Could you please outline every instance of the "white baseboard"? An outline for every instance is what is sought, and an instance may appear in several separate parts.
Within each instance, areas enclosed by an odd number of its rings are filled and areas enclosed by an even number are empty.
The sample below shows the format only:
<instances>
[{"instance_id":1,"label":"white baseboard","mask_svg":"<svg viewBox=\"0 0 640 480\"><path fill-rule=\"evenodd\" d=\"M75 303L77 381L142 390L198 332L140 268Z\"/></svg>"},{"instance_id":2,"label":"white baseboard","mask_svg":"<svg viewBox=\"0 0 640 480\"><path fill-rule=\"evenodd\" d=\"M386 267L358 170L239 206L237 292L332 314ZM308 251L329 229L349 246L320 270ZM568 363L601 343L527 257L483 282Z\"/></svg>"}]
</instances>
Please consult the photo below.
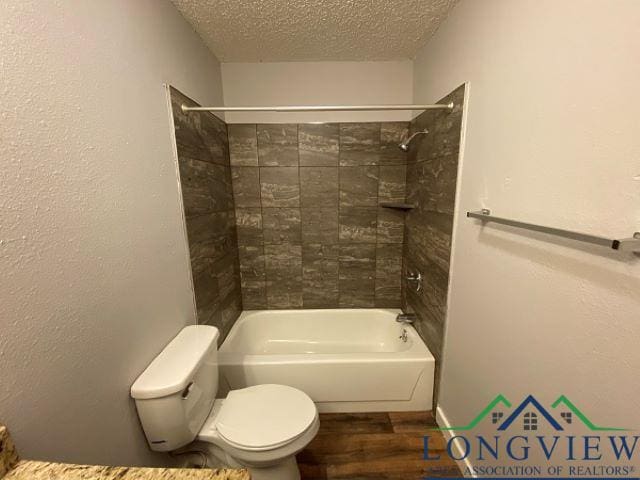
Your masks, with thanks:
<instances>
[{"instance_id":1,"label":"white baseboard","mask_svg":"<svg viewBox=\"0 0 640 480\"><path fill-rule=\"evenodd\" d=\"M458 466L465 477L476 478L477 475L469 473L465 474L465 472L473 472L473 466L468 457L462 460L455 460ZM445 428L450 428L451 426L442 408L438 405L436 409L436 421L439 426ZM457 435L456 432L453 430L445 430L441 432L447 441ZM457 454L457 456L462 456L462 452L457 442L453 444Z\"/></svg>"}]
</instances>

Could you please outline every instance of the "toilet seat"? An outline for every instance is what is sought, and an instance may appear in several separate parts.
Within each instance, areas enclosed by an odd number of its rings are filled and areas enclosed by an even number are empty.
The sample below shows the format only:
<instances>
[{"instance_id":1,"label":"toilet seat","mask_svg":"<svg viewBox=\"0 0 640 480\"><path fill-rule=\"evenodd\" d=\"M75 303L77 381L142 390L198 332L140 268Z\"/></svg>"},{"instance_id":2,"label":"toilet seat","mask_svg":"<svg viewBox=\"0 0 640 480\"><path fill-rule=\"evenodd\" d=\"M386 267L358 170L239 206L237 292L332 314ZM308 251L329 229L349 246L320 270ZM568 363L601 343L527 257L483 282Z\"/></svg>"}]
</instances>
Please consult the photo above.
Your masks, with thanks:
<instances>
[{"instance_id":1,"label":"toilet seat","mask_svg":"<svg viewBox=\"0 0 640 480\"><path fill-rule=\"evenodd\" d=\"M296 439L305 433L317 418L317 409L310 397L298 389L284 385L266 384L230 391L216 418L215 427L221 437L232 446L240 449L257 451L275 449Z\"/></svg>"}]
</instances>

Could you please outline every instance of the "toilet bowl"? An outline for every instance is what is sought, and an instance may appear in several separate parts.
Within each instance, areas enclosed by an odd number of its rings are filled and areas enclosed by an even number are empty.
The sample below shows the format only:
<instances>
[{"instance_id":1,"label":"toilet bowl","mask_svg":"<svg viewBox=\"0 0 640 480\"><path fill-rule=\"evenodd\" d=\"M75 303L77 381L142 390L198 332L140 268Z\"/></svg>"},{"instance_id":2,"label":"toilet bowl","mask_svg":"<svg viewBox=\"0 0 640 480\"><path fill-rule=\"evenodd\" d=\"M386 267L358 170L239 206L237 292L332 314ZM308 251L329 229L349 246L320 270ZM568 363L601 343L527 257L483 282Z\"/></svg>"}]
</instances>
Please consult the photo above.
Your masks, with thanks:
<instances>
[{"instance_id":1,"label":"toilet bowl","mask_svg":"<svg viewBox=\"0 0 640 480\"><path fill-rule=\"evenodd\" d=\"M316 406L307 395L294 388L281 385L259 385L229 392L227 399L215 401L211 413L196 437L213 457L227 465L250 469L253 480L292 479L300 479L294 455L302 450L317 434L319 427L319 420Z\"/></svg>"},{"instance_id":2,"label":"toilet bowl","mask_svg":"<svg viewBox=\"0 0 640 480\"><path fill-rule=\"evenodd\" d=\"M318 413L315 405L308 395L293 387L271 384L254 386L229 392L226 399L215 399L218 385L217 346L218 331L214 326L187 326L154 360L130 388L150 448L157 451L172 451L194 442L218 463L229 466L247 468L253 480L298 480L300 476L295 457L317 434L319 427Z\"/></svg>"}]
</instances>

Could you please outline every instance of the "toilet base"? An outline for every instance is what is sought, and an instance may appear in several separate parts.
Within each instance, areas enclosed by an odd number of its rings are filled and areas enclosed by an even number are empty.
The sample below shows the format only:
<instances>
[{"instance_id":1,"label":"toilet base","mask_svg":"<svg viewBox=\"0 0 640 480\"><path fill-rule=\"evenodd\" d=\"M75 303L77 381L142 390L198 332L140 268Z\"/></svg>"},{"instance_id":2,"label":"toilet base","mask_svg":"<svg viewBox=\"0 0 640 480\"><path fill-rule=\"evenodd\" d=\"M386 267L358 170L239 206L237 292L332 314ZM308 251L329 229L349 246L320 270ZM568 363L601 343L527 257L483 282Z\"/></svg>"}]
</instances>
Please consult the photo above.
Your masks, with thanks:
<instances>
[{"instance_id":1,"label":"toilet base","mask_svg":"<svg viewBox=\"0 0 640 480\"><path fill-rule=\"evenodd\" d=\"M249 470L250 474L252 480L300 480L300 474L295 455L286 457L276 463L272 463L259 465L242 462L232 457L226 452L219 448L215 447L209 449L208 456L214 457L207 462L209 466L216 468L228 467L233 468L243 468Z\"/></svg>"},{"instance_id":2,"label":"toilet base","mask_svg":"<svg viewBox=\"0 0 640 480\"><path fill-rule=\"evenodd\" d=\"M284 459L280 462L276 464L268 466L260 466L244 465L240 462L234 461L229 463L235 463L237 467L248 469L252 480L300 480L300 473L295 456L291 456Z\"/></svg>"}]
</instances>

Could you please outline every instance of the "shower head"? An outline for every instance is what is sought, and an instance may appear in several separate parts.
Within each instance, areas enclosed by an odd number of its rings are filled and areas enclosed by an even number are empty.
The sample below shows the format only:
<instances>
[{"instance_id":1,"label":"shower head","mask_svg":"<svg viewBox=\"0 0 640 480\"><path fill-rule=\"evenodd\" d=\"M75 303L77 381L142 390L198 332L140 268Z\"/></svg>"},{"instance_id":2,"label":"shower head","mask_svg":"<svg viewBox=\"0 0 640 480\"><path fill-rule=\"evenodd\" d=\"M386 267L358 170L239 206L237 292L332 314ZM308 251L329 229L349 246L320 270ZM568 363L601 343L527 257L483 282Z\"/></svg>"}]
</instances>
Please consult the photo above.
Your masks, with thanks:
<instances>
[{"instance_id":1,"label":"shower head","mask_svg":"<svg viewBox=\"0 0 640 480\"><path fill-rule=\"evenodd\" d=\"M413 133L413 134L404 140L398 145L400 149L406 152L409 150L409 147L412 140L418 135L424 134L428 134L428 130L424 129L424 130Z\"/></svg>"}]
</instances>

